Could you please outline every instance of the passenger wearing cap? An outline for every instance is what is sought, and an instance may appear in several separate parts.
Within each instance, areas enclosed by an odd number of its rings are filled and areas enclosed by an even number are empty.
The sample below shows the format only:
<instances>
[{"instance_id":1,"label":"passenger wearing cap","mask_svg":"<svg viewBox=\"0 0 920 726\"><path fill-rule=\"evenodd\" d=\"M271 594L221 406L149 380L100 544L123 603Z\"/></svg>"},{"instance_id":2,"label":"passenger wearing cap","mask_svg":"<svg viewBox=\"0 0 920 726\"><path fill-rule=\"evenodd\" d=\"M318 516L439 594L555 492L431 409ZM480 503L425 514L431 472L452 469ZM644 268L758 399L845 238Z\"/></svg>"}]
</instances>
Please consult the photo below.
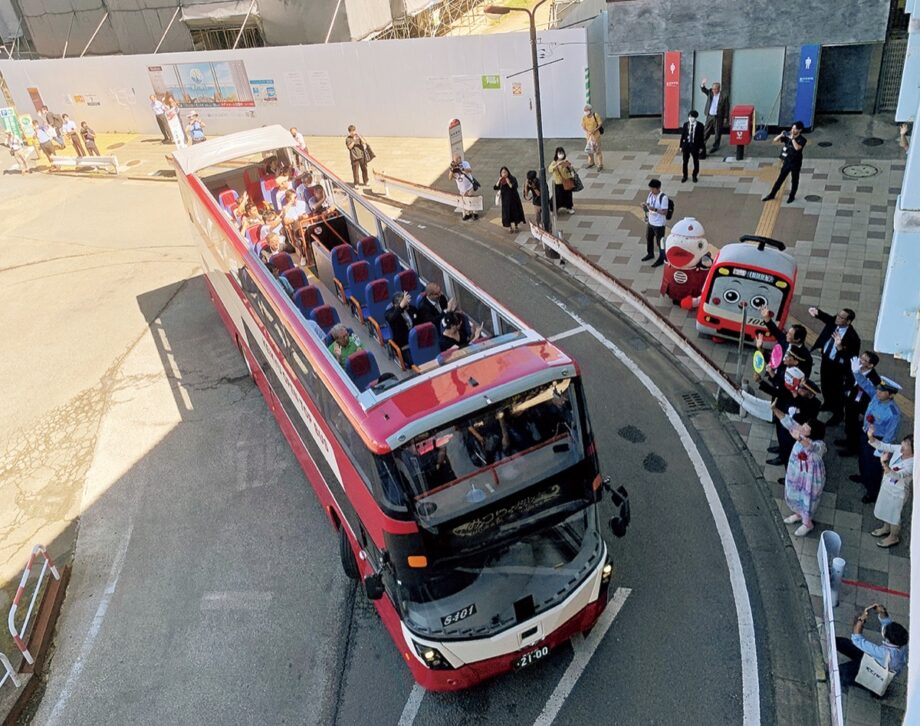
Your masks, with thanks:
<instances>
[{"instance_id":1,"label":"passenger wearing cap","mask_svg":"<svg viewBox=\"0 0 920 726\"><path fill-rule=\"evenodd\" d=\"M873 503L877 499L882 479L883 471L880 459L881 453L871 446L868 437L868 429L872 425L875 438L886 444L895 443L900 423L901 413L893 397L902 387L890 378L880 375L880 383L876 385L862 372L859 359L854 357L851 367L855 381L871 398L867 408L863 423L863 429L860 437L859 460L859 474L850 476L851 481L862 483L867 492L861 500L865 503Z\"/></svg>"},{"instance_id":2,"label":"passenger wearing cap","mask_svg":"<svg viewBox=\"0 0 920 726\"><path fill-rule=\"evenodd\" d=\"M839 665L841 685L851 685L855 682L863 656L867 655L874 659L879 665L896 674L900 673L907 663L909 635L907 630L901 624L893 622L886 608L878 603L874 603L863 610L854 622L853 630L849 638L836 637L836 648L838 652L848 657L851 661ZM882 643L877 644L863 636L863 629L873 609L877 614L881 628Z\"/></svg>"}]
</instances>

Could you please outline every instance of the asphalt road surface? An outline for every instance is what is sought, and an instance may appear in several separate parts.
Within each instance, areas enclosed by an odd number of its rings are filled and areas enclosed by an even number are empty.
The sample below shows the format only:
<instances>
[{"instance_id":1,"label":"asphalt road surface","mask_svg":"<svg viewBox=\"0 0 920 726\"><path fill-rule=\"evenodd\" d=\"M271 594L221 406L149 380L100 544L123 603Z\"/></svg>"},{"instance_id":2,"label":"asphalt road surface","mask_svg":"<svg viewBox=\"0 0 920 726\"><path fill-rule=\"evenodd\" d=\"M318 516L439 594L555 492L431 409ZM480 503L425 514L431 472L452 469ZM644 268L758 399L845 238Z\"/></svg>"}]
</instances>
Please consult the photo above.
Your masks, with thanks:
<instances>
[{"instance_id":1,"label":"asphalt road surface","mask_svg":"<svg viewBox=\"0 0 920 726\"><path fill-rule=\"evenodd\" d=\"M746 712L776 723L787 702L799 706L797 724L814 722L813 665L798 586L766 500L759 494L743 453L678 360L664 354L651 339L556 270L525 256L487 226L462 226L440 211L421 205L405 212L414 233L546 336L565 334L557 343L581 364L602 469L630 491L634 522L624 540L607 539L616 570L611 588L620 606L606 631L559 648L538 664L461 694L426 694L418 690L372 607L340 571L336 538L207 296L205 283L177 265L175 279L140 291L129 314L142 316L147 329L117 361L102 407L85 484L74 571L36 724L164 723L245 724L429 724L548 723L547 712L560 724L742 724ZM757 645L742 652L736 604L723 541L728 530L739 548ZM645 384L612 353L610 343L622 349L674 405L689 431L683 440ZM722 538L687 446L698 449L727 516ZM181 206L165 192L139 193L163 206L165 225L181 224ZM742 657L757 664L757 692L742 688ZM95 355L115 361L115 346L99 336ZM701 393L704 406L688 409L684 394ZM169 227L171 238L186 240L185 227ZM151 245L157 235L137 230Z\"/></svg>"}]
</instances>

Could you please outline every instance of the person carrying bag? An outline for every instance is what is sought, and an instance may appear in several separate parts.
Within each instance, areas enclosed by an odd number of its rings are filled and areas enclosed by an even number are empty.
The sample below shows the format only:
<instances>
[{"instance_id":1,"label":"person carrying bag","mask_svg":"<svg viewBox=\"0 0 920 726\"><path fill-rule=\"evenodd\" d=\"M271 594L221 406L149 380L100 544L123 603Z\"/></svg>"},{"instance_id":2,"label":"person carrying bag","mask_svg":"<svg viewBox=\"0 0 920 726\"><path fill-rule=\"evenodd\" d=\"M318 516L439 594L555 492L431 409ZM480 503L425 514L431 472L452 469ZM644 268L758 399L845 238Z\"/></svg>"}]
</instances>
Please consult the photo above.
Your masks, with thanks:
<instances>
[{"instance_id":1,"label":"person carrying bag","mask_svg":"<svg viewBox=\"0 0 920 726\"><path fill-rule=\"evenodd\" d=\"M892 621L886 608L882 604L874 603L863 610L854 622L853 630L849 638L836 637L836 650L850 660L839 665L841 685L845 686L856 683L880 697L884 696L888 687L894 678L907 664L909 634L907 630L901 625ZM882 643L878 644L867 639L862 633L871 611L876 611L881 627Z\"/></svg>"}]
</instances>

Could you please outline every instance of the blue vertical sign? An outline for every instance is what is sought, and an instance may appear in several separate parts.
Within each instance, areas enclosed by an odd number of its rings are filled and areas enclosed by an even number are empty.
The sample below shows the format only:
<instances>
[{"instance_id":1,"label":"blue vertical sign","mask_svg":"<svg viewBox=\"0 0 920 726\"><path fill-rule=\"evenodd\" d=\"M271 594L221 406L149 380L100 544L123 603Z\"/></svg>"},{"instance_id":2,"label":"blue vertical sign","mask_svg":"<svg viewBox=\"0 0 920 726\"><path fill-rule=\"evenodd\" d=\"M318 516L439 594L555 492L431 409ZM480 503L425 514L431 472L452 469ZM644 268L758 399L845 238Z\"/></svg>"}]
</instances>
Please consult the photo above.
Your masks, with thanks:
<instances>
[{"instance_id":1,"label":"blue vertical sign","mask_svg":"<svg viewBox=\"0 0 920 726\"><path fill-rule=\"evenodd\" d=\"M813 127L815 100L816 82L820 49L820 45L803 45L801 49L798 69L794 120L801 120L807 129Z\"/></svg>"}]
</instances>

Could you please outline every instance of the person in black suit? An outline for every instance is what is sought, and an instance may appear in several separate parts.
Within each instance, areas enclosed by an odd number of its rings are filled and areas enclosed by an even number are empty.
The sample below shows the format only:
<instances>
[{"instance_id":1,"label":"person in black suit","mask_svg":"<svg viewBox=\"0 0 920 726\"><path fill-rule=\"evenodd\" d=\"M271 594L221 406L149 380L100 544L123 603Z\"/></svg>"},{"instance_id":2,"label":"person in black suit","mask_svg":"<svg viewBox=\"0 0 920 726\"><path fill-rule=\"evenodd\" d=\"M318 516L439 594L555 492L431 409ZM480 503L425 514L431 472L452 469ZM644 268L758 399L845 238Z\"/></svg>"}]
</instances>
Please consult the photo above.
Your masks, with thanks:
<instances>
[{"instance_id":1,"label":"person in black suit","mask_svg":"<svg viewBox=\"0 0 920 726\"><path fill-rule=\"evenodd\" d=\"M785 376L787 368L797 368L801 372L809 357L808 351L803 345L789 345L785 353L782 364L775 370L768 366L764 376L755 373L754 380L759 384L759 388L773 398L777 407L786 412L791 405L796 408L793 418L799 423L804 423L817 415L821 404L815 395L820 393L820 388L808 379L794 393L785 386ZM778 445L768 450L778 455L766 462L771 465L786 466L795 442L789 431L776 420L774 422Z\"/></svg>"},{"instance_id":2,"label":"person in black suit","mask_svg":"<svg viewBox=\"0 0 920 726\"><path fill-rule=\"evenodd\" d=\"M720 83L714 82L710 88L706 87L707 80L703 78L699 89L706 97L705 110L705 128L703 152L700 157L706 159L705 141L711 136L715 136L712 147L709 153L715 153L719 148L723 124L728 120L729 96L722 89Z\"/></svg>"},{"instance_id":3,"label":"person in black suit","mask_svg":"<svg viewBox=\"0 0 920 726\"><path fill-rule=\"evenodd\" d=\"M698 122L699 113L695 110L690 110L688 117L688 121L683 124L680 140L683 162L683 170L682 183L687 182L688 170L688 162L691 156L693 159L693 173L692 178L694 182L698 181L700 153L704 151L703 124Z\"/></svg>"},{"instance_id":4,"label":"person in black suit","mask_svg":"<svg viewBox=\"0 0 920 726\"><path fill-rule=\"evenodd\" d=\"M418 310L411 304L409 292L397 292L392 299L392 304L385 310L385 318L391 332L391 339L401 348L404 361L409 365L408 339L409 332L416 322L418 315Z\"/></svg>"},{"instance_id":5,"label":"person in black suit","mask_svg":"<svg viewBox=\"0 0 920 726\"><path fill-rule=\"evenodd\" d=\"M444 315L448 310L448 300L437 283L431 282L426 285L425 292L418 306L417 319L416 324L431 322L440 330L442 326L442 319Z\"/></svg>"},{"instance_id":6,"label":"person in black suit","mask_svg":"<svg viewBox=\"0 0 920 726\"><path fill-rule=\"evenodd\" d=\"M834 317L816 307L809 307L809 314L824 323L824 327L812 347L812 351L820 350L822 355L820 370L821 382L825 398L825 405L823 409L831 412L832 416L827 422L828 426L838 425L843 419L845 394L851 377L850 370L852 357L859 354L861 339L851 325L856 315L852 309L843 308Z\"/></svg>"},{"instance_id":7,"label":"person in black suit","mask_svg":"<svg viewBox=\"0 0 920 726\"><path fill-rule=\"evenodd\" d=\"M842 457L854 456L858 454L863 426L862 420L871 398L855 380L851 380L845 395L844 408L844 426L845 434L843 438L833 441L838 447L838 454ZM873 385L879 385L881 380L876 368L880 358L874 351L866 350L859 356L860 370Z\"/></svg>"}]
</instances>

